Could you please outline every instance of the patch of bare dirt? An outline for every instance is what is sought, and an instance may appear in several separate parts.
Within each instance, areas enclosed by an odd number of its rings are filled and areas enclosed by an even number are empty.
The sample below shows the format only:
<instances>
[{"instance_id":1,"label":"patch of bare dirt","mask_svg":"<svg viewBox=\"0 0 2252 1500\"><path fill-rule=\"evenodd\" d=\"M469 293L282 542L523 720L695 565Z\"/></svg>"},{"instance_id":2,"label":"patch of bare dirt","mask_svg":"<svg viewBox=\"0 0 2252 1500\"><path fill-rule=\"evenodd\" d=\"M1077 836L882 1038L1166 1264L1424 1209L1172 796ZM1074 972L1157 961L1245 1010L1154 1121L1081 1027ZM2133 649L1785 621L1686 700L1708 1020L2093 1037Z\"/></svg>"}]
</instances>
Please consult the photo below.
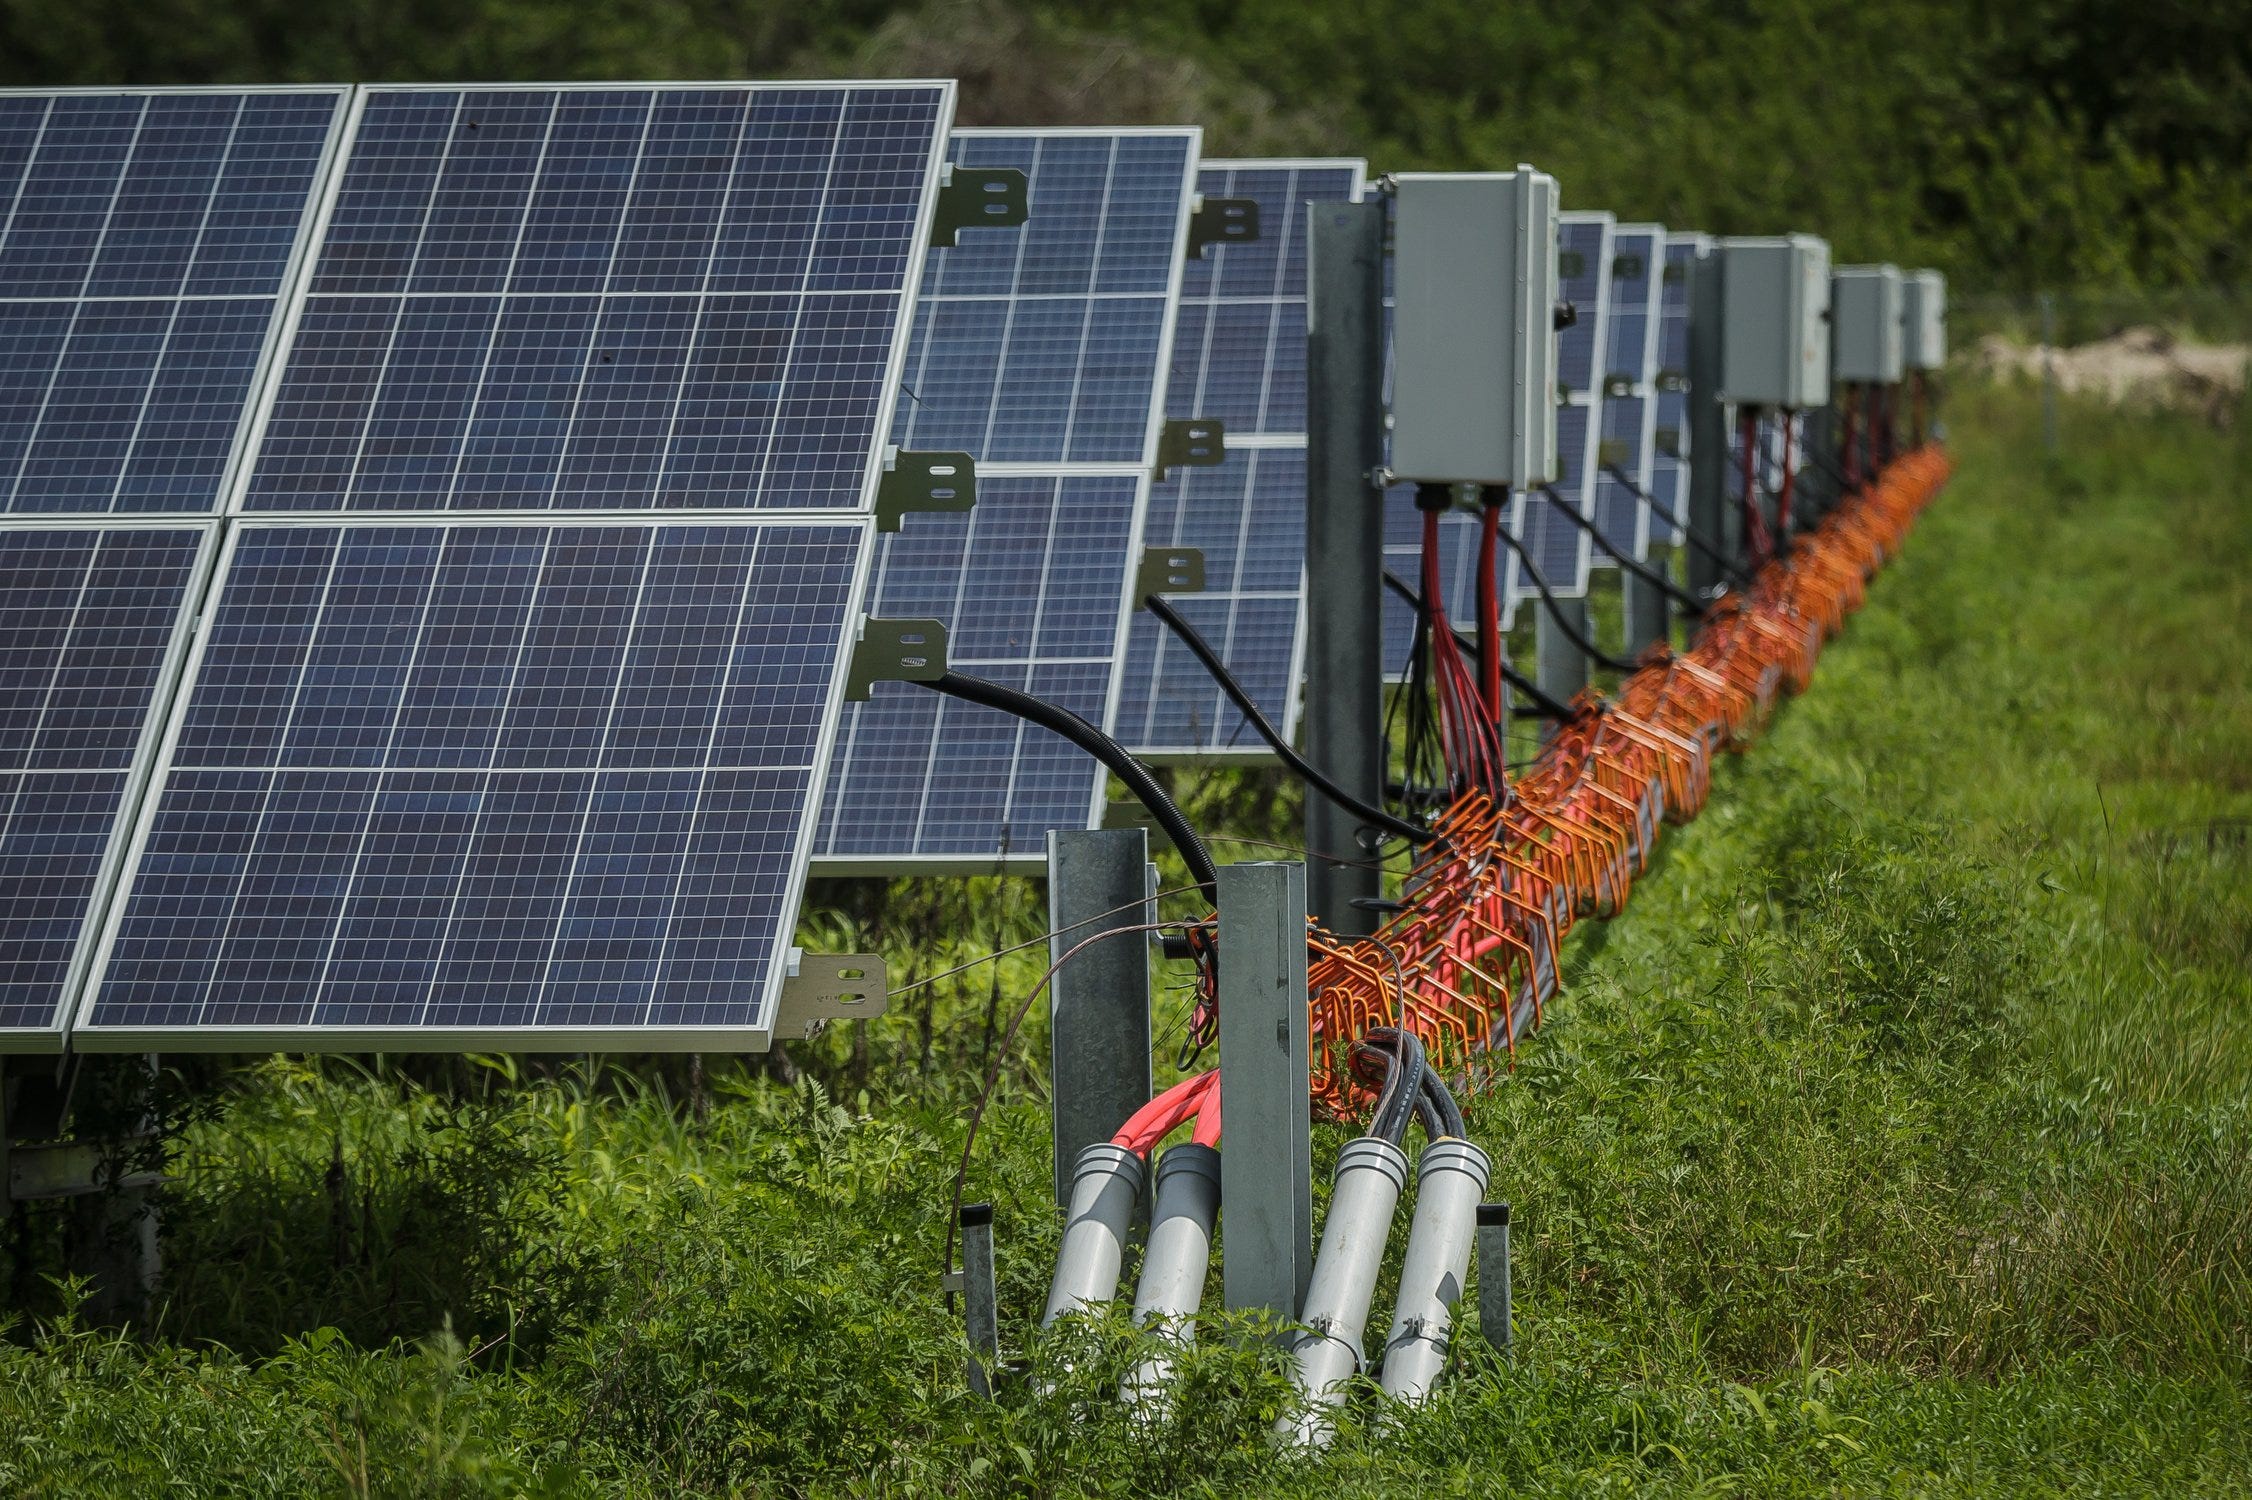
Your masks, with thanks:
<instances>
[{"instance_id":1,"label":"patch of bare dirt","mask_svg":"<svg viewBox=\"0 0 2252 1500\"><path fill-rule=\"evenodd\" d=\"M2156 327L2133 327L2105 340L2068 348L2017 344L2001 333L1981 337L1969 356L1972 367L1990 375L2012 375L2039 381L2052 360L2058 389L2064 393L2091 396L2116 404L2152 404L2198 410L2221 425L2233 418L2243 398L2252 351L2244 344L2206 345L2183 341Z\"/></svg>"}]
</instances>

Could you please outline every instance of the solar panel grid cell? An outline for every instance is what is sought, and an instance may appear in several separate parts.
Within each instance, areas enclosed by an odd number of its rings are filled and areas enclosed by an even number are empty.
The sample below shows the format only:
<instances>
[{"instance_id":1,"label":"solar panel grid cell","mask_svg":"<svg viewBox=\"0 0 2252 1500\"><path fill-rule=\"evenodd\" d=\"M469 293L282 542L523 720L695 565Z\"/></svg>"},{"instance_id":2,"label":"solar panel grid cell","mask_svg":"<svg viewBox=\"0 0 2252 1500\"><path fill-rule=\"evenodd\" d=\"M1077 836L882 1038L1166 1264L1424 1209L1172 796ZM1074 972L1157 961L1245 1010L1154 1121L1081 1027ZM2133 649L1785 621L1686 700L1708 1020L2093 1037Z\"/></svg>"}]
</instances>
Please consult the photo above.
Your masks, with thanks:
<instances>
[{"instance_id":1,"label":"solar panel grid cell","mask_svg":"<svg viewBox=\"0 0 2252 1500\"><path fill-rule=\"evenodd\" d=\"M1287 736L1295 733L1303 652L1307 204L1358 200L1365 164L1348 160L1207 163L1198 180L1204 197L1250 198L1260 207L1260 239L1212 247L1186 267L1167 396L1168 416L1221 421L1231 451L1221 467L1183 469L1152 489L1146 535L1151 544L1197 546L1205 556L1207 587L1173 602L1211 642L1270 720ZM1199 663L1156 621L1138 610L1133 617L1115 732L1137 753L1165 760L1270 753Z\"/></svg>"},{"instance_id":2,"label":"solar panel grid cell","mask_svg":"<svg viewBox=\"0 0 2252 1500\"><path fill-rule=\"evenodd\" d=\"M1633 489L1650 490L1659 307L1663 232L1654 226L1628 225L1616 229L1613 246L1608 359L1594 480L1595 518L1606 540L1632 557L1641 558L1648 548L1646 506ZM1618 565L1598 548L1591 557L1592 567L1610 568ZM1632 489L1610 473L1614 466L1632 480Z\"/></svg>"},{"instance_id":3,"label":"solar panel grid cell","mask_svg":"<svg viewBox=\"0 0 2252 1500\"><path fill-rule=\"evenodd\" d=\"M552 1042L617 1029L754 1031L766 1024L814 779L866 534L862 524L450 525L248 526L235 534L167 762L166 784L143 821L134 882L115 920L103 979L81 1025L118 1036L367 1037L405 1032L425 1046L474 1035Z\"/></svg>"},{"instance_id":4,"label":"solar panel grid cell","mask_svg":"<svg viewBox=\"0 0 2252 1500\"><path fill-rule=\"evenodd\" d=\"M342 90L244 90L0 93L0 507L14 514L194 512L216 508L344 96Z\"/></svg>"},{"instance_id":5,"label":"solar panel grid cell","mask_svg":"<svg viewBox=\"0 0 2252 1500\"><path fill-rule=\"evenodd\" d=\"M734 88L366 90L243 505L256 512L524 509L852 509L864 504L875 479L866 434L879 423L891 390L947 91L938 85L757 86Z\"/></svg>"},{"instance_id":6,"label":"solar panel grid cell","mask_svg":"<svg viewBox=\"0 0 2252 1500\"><path fill-rule=\"evenodd\" d=\"M95 530L15 529L0 531L0 1046L51 1044L60 1034L60 1012L72 974L83 956L117 830L148 733L146 722L181 634L185 601L206 541L204 528Z\"/></svg>"},{"instance_id":7,"label":"solar panel grid cell","mask_svg":"<svg viewBox=\"0 0 2252 1500\"><path fill-rule=\"evenodd\" d=\"M1021 229L968 232L930 258L892 438L904 448L969 451L979 467L978 505L965 515L917 515L878 542L868 613L887 618L937 618L948 628L950 665L1052 701L1100 725L1115 709L1127 603L1163 410L1161 387L1183 259L1199 135L1194 129L957 132L951 154L963 165L1025 170L1031 216ZM977 870L1039 861L1049 829L1086 827L1099 815L1104 775L1092 758L1050 733L909 684L875 684L868 701L848 706L833 759L816 857L823 869Z\"/></svg>"}]
</instances>

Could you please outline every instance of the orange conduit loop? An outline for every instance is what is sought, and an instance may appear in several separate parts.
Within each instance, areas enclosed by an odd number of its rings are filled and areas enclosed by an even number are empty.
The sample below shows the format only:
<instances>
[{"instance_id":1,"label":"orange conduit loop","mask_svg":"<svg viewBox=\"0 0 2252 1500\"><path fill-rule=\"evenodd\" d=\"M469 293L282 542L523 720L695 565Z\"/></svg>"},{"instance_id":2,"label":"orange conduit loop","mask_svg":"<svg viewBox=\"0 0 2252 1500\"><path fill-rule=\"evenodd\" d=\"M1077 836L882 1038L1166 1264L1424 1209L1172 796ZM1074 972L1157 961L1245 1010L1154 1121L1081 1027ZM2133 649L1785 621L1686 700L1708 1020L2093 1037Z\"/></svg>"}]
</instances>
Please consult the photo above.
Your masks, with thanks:
<instances>
[{"instance_id":1,"label":"orange conduit loop","mask_svg":"<svg viewBox=\"0 0 2252 1500\"><path fill-rule=\"evenodd\" d=\"M1405 879L1401 908L1370 939L1347 942L1318 932L1309 935L1313 1091L1316 1104L1332 1116L1351 1117L1373 1098L1350 1070L1349 1045L1372 1027L1397 1024L1423 1041L1433 1066L1472 1087L1515 1048L1559 986L1558 947L1578 917L1615 915L1650 860L1662 824L1685 822L1705 805L1713 755L1754 738L1782 692L1804 692L1823 643L1864 600L1867 580L1898 548L1917 516L1945 484L1951 467L1942 449L1928 444L1900 457L1761 565L1747 588L1714 604L1695 642L1681 651L1654 645L1608 704L1584 694L1530 767L1511 785L1487 779L1492 749L1458 711L1451 739L1465 752L1457 796L1433 823L1441 839L1424 849ZM1460 703L1477 700L1479 684L1454 660L1442 665L1442 683ZM1196 1112L1192 1101L1166 1129Z\"/></svg>"}]
</instances>

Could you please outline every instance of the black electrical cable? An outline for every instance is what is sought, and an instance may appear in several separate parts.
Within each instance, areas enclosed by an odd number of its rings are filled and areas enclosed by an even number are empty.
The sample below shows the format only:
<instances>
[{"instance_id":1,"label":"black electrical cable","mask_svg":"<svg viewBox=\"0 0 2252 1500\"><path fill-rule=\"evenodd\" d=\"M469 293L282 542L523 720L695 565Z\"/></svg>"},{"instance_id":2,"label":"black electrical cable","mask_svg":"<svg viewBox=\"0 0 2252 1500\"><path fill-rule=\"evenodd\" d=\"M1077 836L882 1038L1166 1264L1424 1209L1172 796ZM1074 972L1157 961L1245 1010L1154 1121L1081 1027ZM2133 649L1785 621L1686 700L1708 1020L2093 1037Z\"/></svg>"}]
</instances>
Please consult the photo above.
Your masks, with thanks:
<instances>
[{"instance_id":1,"label":"black electrical cable","mask_svg":"<svg viewBox=\"0 0 2252 1500\"><path fill-rule=\"evenodd\" d=\"M1396 1145L1403 1143L1410 1121L1424 1117L1427 1135L1431 1128L1425 1080L1430 1076L1424 1047L1418 1038L1394 1026L1374 1027L1355 1042L1350 1055L1354 1076L1365 1085L1380 1086L1368 1133Z\"/></svg>"},{"instance_id":2,"label":"black electrical cable","mask_svg":"<svg viewBox=\"0 0 2252 1500\"><path fill-rule=\"evenodd\" d=\"M1622 566L1660 589L1679 604L1691 618L1702 618L1705 612L1705 604L1676 585L1662 573L1635 559L1611 542L1594 523L1565 502L1550 485L1538 487L1573 523L1586 532L1598 547Z\"/></svg>"},{"instance_id":3,"label":"black electrical cable","mask_svg":"<svg viewBox=\"0 0 2252 1500\"><path fill-rule=\"evenodd\" d=\"M1051 730L1093 756L1121 780L1175 845L1207 899L1217 903L1217 872L1208 850L1181 811L1150 772L1118 742L1075 713L1003 685L951 670L923 685L941 693L1004 712Z\"/></svg>"},{"instance_id":4,"label":"black electrical cable","mask_svg":"<svg viewBox=\"0 0 2252 1500\"><path fill-rule=\"evenodd\" d=\"M1691 527L1679 516L1658 502L1654 496L1643 490L1617 464L1605 463L1602 469L1633 494L1655 514L1675 529L1696 549L1717 565L1741 586L1748 585L1750 579L1723 550Z\"/></svg>"},{"instance_id":5,"label":"black electrical cable","mask_svg":"<svg viewBox=\"0 0 2252 1500\"><path fill-rule=\"evenodd\" d=\"M1431 844L1438 837L1429 830L1354 797L1305 760L1275 728L1193 625L1162 597L1153 593L1143 600L1144 607L1164 623L1199 660L1241 714L1294 773L1340 808L1395 836L1420 844Z\"/></svg>"},{"instance_id":6,"label":"black electrical cable","mask_svg":"<svg viewBox=\"0 0 2252 1500\"><path fill-rule=\"evenodd\" d=\"M1603 652L1571 624L1550 587L1523 545L1507 527L1501 527L1499 535L1516 554L1526 575L1533 583L1549 613L1566 639L1591 660L1612 670L1627 673L1637 670L1637 664Z\"/></svg>"},{"instance_id":7,"label":"black electrical cable","mask_svg":"<svg viewBox=\"0 0 2252 1500\"><path fill-rule=\"evenodd\" d=\"M1501 667L1504 680L1532 700L1526 705L1512 705L1512 712L1545 718L1567 720L1576 716L1576 710L1541 690L1535 682L1514 669L1505 658ZM1419 612L1422 606L1420 594L1392 570L1385 569L1382 581ZM1476 653L1472 643L1462 640L1459 631L1456 638L1466 651Z\"/></svg>"},{"instance_id":8,"label":"black electrical cable","mask_svg":"<svg viewBox=\"0 0 2252 1500\"><path fill-rule=\"evenodd\" d=\"M1467 1129L1460 1107L1435 1070L1427 1070L1423 1077L1424 1108L1420 1113L1423 1118L1427 1139L1434 1140L1447 1137L1467 1138Z\"/></svg>"}]
</instances>

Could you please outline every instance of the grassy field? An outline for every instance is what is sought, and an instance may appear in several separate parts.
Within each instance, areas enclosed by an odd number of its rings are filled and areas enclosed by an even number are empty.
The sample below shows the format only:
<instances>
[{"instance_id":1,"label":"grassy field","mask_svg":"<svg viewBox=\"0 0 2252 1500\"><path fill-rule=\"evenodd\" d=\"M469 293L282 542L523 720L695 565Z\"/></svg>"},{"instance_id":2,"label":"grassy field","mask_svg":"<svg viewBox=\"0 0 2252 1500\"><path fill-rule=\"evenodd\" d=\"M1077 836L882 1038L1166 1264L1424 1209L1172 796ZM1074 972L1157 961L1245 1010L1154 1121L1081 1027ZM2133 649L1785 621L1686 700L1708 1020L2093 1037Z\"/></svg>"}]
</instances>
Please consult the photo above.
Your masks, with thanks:
<instances>
[{"instance_id":1,"label":"grassy field","mask_svg":"<svg viewBox=\"0 0 2252 1500\"><path fill-rule=\"evenodd\" d=\"M683 1074L487 1059L433 1069L269 1059L198 1080L166 1201L168 1301L147 1341L85 1329L39 1280L45 1241L23 1225L7 1252L23 1320L0 1348L0 1494L741 1492L1722 1495L2252 1494L2252 583L2252 441L2179 418L2068 408L2066 455L2044 464L2028 394L1971 387L1952 406L1958 475L1765 741L1722 769L1705 816L1671 836L1622 919L1574 938L1566 994L1508 1082L1470 1107L1519 1227L1519 1361L1498 1367L1466 1338L1459 1375L1431 1407L1349 1431L1324 1461L1283 1459L1264 1436L1287 1391L1274 1357L1211 1336L1189 1363L1176 1415L1138 1427L1104 1396L1133 1350L1117 1327L1074 1330L1067 1348L1026 1349L1054 1242L1037 1068L1008 1067L969 1184L999 1206L1007 1341L1047 1370L991 1404L961 1392L959 1335L936 1289L964 1112L999 1030L1037 965L1025 954L922 989L882 1022L802 1049L796 1081L718 1066L692 1104ZM993 879L953 886L821 888L822 941L882 943L902 975L925 976L1038 929L1038 890ZM1203 787L1196 812L1214 831L1270 837L1293 817L1273 780L1241 776Z\"/></svg>"}]
</instances>

